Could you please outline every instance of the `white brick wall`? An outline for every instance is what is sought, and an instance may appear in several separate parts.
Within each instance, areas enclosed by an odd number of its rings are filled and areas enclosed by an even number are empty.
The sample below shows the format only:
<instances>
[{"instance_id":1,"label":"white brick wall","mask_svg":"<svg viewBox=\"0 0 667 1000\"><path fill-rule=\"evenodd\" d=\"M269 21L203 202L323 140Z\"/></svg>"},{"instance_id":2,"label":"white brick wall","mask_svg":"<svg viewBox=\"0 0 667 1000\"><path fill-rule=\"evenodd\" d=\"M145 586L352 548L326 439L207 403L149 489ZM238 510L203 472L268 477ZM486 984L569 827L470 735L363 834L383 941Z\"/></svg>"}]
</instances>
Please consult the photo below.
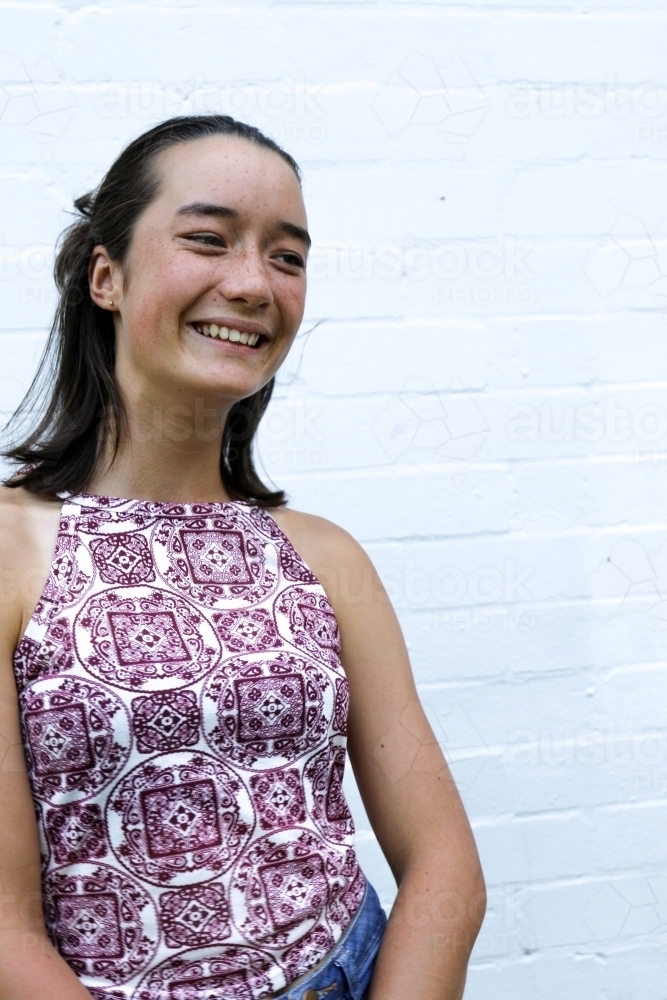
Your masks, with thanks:
<instances>
[{"instance_id":1,"label":"white brick wall","mask_svg":"<svg viewBox=\"0 0 667 1000\"><path fill-rule=\"evenodd\" d=\"M339 521L364 544L386 581L406 633L423 701L451 762L474 825L490 890L490 908L474 955L466 998L667 999L667 802L667 542L665 538L667 411L667 205L664 168L667 155L667 17L661 0L583 0L576 4L321 0L276 3L179 0L46 4L24 1L0 6L1 289L0 412L8 416L30 380L55 300L49 275L53 245L74 196L93 186L124 143L154 121L185 110L222 110L252 121L283 142L303 165L308 210L315 241L307 318L260 439L265 468L298 507ZM349 775L361 860L388 905L395 889Z\"/></svg>"}]
</instances>

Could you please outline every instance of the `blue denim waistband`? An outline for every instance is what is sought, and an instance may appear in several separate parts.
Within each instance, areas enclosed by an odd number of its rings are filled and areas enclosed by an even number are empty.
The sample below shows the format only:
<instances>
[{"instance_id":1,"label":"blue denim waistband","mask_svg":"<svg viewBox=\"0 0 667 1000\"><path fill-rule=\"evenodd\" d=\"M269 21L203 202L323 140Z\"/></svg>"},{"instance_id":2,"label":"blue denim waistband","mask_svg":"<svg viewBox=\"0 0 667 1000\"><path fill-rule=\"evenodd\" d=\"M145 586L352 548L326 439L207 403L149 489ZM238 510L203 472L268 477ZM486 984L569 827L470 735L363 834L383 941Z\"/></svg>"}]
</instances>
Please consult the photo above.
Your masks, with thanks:
<instances>
[{"instance_id":1,"label":"blue denim waistband","mask_svg":"<svg viewBox=\"0 0 667 1000\"><path fill-rule=\"evenodd\" d=\"M371 979L375 961L387 920L374 887L367 880L362 902L340 940L329 953L325 963L287 992L279 994L279 1000L363 1000Z\"/></svg>"}]
</instances>

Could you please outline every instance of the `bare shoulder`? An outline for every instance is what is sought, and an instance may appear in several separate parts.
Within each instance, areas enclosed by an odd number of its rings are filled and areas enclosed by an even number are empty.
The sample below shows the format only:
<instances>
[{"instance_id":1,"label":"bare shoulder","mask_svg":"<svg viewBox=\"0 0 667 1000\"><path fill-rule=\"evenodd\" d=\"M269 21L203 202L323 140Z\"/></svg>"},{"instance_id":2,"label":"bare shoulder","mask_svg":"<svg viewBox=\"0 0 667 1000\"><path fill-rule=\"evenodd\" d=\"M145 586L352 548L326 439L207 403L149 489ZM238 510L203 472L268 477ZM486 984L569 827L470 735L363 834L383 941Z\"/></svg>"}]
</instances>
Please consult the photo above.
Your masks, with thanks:
<instances>
[{"instance_id":1,"label":"bare shoulder","mask_svg":"<svg viewBox=\"0 0 667 1000\"><path fill-rule=\"evenodd\" d=\"M15 552L23 548L28 541L33 518L32 513L39 500L22 487L14 488L0 486L0 556L5 559Z\"/></svg>"},{"instance_id":2,"label":"bare shoulder","mask_svg":"<svg viewBox=\"0 0 667 1000\"><path fill-rule=\"evenodd\" d=\"M297 552L314 573L323 587L338 616L347 615L351 609L357 610L370 601L377 600L385 605L388 599L380 579L369 557L362 546L347 530L325 518L284 507L270 512Z\"/></svg>"},{"instance_id":3,"label":"bare shoulder","mask_svg":"<svg viewBox=\"0 0 667 1000\"><path fill-rule=\"evenodd\" d=\"M368 559L363 548L346 529L325 518L286 507L282 507L271 511L280 528L307 564L317 573L316 565L340 566Z\"/></svg>"},{"instance_id":4,"label":"bare shoulder","mask_svg":"<svg viewBox=\"0 0 667 1000\"><path fill-rule=\"evenodd\" d=\"M0 485L0 648L11 651L30 617L46 582L56 543L61 504L38 497L22 487L12 488Z\"/></svg>"},{"instance_id":5,"label":"bare shoulder","mask_svg":"<svg viewBox=\"0 0 667 1000\"><path fill-rule=\"evenodd\" d=\"M45 528L59 520L60 504L39 497L22 487L12 488L0 485L0 551L5 552L15 549L21 549L32 540L37 540Z\"/></svg>"}]
</instances>

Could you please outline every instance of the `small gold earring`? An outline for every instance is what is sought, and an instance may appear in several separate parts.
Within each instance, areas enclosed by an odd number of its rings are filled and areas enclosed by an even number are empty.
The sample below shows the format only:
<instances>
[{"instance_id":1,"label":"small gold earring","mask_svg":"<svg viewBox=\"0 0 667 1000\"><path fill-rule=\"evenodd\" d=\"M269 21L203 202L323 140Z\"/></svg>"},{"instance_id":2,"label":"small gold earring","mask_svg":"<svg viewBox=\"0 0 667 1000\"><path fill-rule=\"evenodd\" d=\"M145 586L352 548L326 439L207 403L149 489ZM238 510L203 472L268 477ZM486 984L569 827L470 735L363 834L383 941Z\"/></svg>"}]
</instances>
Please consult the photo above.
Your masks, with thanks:
<instances>
[{"instance_id":1,"label":"small gold earring","mask_svg":"<svg viewBox=\"0 0 667 1000\"><path fill-rule=\"evenodd\" d=\"M110 298L109 302L109 306L113 307L114 305L113 299L112 301Z\"/></svg>"}]
</instances>

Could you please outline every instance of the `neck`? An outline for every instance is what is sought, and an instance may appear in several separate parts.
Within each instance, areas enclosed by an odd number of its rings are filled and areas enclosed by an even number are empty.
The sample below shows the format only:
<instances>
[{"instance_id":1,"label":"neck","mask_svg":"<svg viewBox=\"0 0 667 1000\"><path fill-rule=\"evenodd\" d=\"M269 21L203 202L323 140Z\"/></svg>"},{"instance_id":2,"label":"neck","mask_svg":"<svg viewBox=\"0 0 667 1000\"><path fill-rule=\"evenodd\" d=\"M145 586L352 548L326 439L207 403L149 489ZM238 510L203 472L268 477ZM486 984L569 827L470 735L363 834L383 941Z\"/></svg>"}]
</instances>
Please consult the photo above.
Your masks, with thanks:
<instances>
[{"instance_id":1,"label":"neck","mask_svg":"<svg viewBox=\"0 0 667 1000\"><path fill-rule=\"evenodd\" d=\"M202 398L195 398L191 406L176 403L163 408L153 405L133 406L126 415L116 456L112 454L113 433L108 433L101 462L85 491L102 495L171 502L192 502L223 501L231 499L223 486L220 471L220 459L224 424L232 404L225 407L206 407Z\"/></svg>"}]
</instances>

